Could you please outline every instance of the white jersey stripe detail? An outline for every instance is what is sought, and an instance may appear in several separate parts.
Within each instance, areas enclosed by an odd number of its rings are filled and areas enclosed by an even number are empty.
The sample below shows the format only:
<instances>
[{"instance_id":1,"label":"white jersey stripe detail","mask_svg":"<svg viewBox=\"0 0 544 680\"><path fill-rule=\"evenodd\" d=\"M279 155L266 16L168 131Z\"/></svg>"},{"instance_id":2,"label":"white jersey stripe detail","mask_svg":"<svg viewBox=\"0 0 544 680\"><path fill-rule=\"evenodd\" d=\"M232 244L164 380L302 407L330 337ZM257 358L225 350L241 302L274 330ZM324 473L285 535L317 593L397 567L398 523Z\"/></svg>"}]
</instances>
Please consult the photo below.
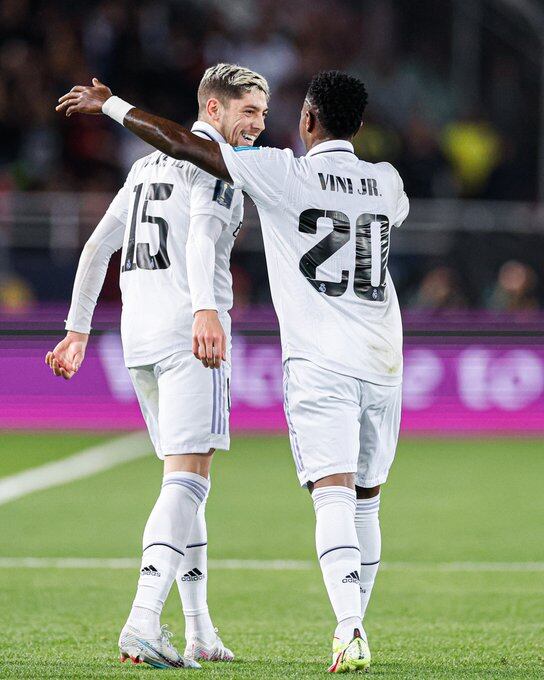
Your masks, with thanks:
<instances>
[{"instance_id":1,"label":"white jersey stripe detail","mask_svg":"<svg viewBox=\"0 0 544 680\"><path fill-rule=\"evenodd\" d=\"M222 423L221 434L225 434L226 432L227 415L226 410L226 373L224 368L224 364L222 362L221 367L222 392L221 395L221 407Z\"/></svg>"},{"instance_id":2,"label":"white jersey stripe detail","mask_svg":"<svg viewBox=\"0 0 544 680\"><path fill-rule=\"evenodd\" d=\"M216 370L217 384L217 433L220 434L222 433L222 383L221 368L213 370Z\"/></svg>"},{"instance_id":3,"label":"white jersey stripe detail","mask_svg":"<svg viewBox=\"0 0 544 680\"><path fill-rule=\"evenodd\" d=\"M218 371L219 389L219 406L218 410L219 426L218 425L219 434L223 434L223 379L222 364Z\"/></svg>"},{"instance_id":4,"label":"white jersey stripe detail","mask_svg":"<svg viewBox=\"0 0 544 680\"><path fill-rule=\"evenodd\" d=\"M216 369L217 387L217 433L220 434L222 433L222 394L221 373L221 369Z\"/></svg>"},{"instance_id":5,"label":"white jersey stripe detail","mask_svg":"<svg viewBox=\"0 0 544 680\"><path fill-rule=\"evenodd\" d=\"M217 375L217 370L212 368L213 389L213 393L212 398L213 402L212 419L212 429L211 427L212 434L218 434L217 418L218 420L218 402Z\"/></svg>"}]
</instances>

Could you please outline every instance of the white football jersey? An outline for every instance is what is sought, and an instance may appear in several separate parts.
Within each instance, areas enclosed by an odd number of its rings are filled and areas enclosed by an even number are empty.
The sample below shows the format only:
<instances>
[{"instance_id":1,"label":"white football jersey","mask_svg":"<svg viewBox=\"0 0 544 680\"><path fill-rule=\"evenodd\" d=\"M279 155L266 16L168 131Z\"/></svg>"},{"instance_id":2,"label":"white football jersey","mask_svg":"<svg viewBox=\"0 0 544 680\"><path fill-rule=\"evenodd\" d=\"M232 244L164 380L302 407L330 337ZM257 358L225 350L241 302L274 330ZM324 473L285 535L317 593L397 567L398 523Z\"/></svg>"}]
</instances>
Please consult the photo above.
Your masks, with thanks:
<instances>
[{"instance_id":1,"label":"white football jersey","mask_svg":"<svg viewBox=\"0 0 544 680\"><path fill-rule=\"evenodd\" d=\"M255 202L260 216L272 297L280 325L283 358L305 358L327 369L382 385L398 385L402 379L402 324L397 296L387 268L391 227L400 225L408 214L409 205L399 173L388 163L373 164L358 159L350 142L335 140L315 145L305 157L295 158L291 150L255 147L232 147L221 143L221 150L235 188L244 190Z\"/></svg>"},{"instance_id":2,"label":"white football jersey","mask_svg":"<svg viewBox=\"0 0 544 680\"><path fill-rule=\"evenodd\" d=\"M186 248L190 219L198 215L216 216L226 225L215 246L214 293L220 319L230 344L230 318L228 312L232 306L232 281L229 267L231 250L243 217L243 194L187 162L173 159L157 151L135 162L124 185L107 210L126 225L122 252L120 282L123 304L121 322L121 332L126 366L130 367L150 364L181 350L191 350L193 316L186 264ZM191 128L195 133L219 142L225 141L212 126L200 121Z\"/></svg>"}]
</instances>

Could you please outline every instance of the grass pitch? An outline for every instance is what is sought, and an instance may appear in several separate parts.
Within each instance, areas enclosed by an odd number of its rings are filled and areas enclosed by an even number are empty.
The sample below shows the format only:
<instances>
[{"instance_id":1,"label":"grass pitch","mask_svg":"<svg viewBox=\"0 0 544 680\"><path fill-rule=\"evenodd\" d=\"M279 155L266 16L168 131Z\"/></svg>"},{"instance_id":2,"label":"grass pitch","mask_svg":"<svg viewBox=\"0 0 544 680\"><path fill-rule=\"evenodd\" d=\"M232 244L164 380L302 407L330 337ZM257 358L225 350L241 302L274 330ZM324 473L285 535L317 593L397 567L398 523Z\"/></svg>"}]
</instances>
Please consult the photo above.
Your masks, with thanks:
<instances>
[{"instance_id":1,"label":"grass pitch","mask_svg":"<svg viewBox=\"0 0 544 680\"><path fill-rule=\"evenodd\" d=\"M544 544L542 537L544 458L541 442L529 440L403 440L393 470L382 496L383 569L379 575L366 621L373 657L372 675L387 678L544 678L543 624L544 596ZM133 598L138 569L35 569L18 567L0 569L0 678L164 678L181 673L118 664L115 643ZM232 678L325 678L334 621L317 566L297 571L212 569L209 584L210 609L226 643L237 653L237 661L230 665L206 665L201 676ZM151 456L61 487L48 489L0 506L1 557L139 557L142 528L160 486L161 464ZM286 438L234 438L232 453L216 455L208 514L210 559L314 560L313 511L307 493L298 488ZM0 477L64 456L105 439L82 435L47 434L0 435ZM182 647L183 624L178 595L173 589L162 618L177 634L175 638ZM529 569L517 563L540 562Z\"/></svg>"}]
</instances>

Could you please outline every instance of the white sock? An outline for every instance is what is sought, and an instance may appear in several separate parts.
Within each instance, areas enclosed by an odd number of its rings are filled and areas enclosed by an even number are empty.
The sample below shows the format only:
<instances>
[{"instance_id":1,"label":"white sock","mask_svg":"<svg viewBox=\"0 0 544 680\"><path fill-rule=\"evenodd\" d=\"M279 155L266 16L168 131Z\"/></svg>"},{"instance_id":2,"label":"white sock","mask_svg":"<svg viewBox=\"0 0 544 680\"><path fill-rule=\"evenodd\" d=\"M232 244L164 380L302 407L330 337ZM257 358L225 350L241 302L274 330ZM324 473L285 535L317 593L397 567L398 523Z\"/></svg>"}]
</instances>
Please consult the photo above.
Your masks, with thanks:
<instances>
[{"instance_id":1,"label":"white sock","mask_svg":"<svg viewBox=\"0 0 544 680\"><path fill-rule=\"evenodd\" d=\"M178 570L179 563L184 554L190 532L199 507L205 498L208 488L208 480L200 475L187 472L174 472L164 475L161 491L145 527L143 538L143 554L137 591L127 623L139 628L144 627L144 633L155 636L160 634L160 614ZM147 610L155 615L140 611Z\"/></svg>"},{"instance_id":2,"label":"white sock","mask_svg":"<svg viewBox=\"0 0 544 680\"><path fill-rule=\"evenodd\" d=\"M159 637L160 633L160 615L154 611L133 605L127 623L133 626L144 635L152 637Z\"/></svg>"},{"instance_id":3,"label":"white sock","mask_svg":"<svg viewBox=\"0 0 544 680\"><path fill-rule=\"evenodd\" d=\"M312 497L316 514L316 547L324 580L332 606L339 624L352 617L361 626L361 602L359 592L359 574L360 556L354 520L356 501L355 491L339 485L313 489Z\"/></svg>"},{"instance_id":4,"label":"white sock","mask_svg":"<svg viewBox=\"0 0 544 680\"><path fill-rule=\"evenodd\" d=\"M207 535L205 515L206 502L203 502L199 509L191 530L185 554L181 559L176 579L185 617L185 635L187 640L197 637L207 643L211 643L215 640L216 634L209 614L207 600Z\"/></svg>"},{"instance_id":5,"label":"white sock","mask_svg":"<svg viewBox=\"0 0 544 680\"><path fill-rule=\"evenodd\" d=\"M335 630L334 637L338 638L342 642L347 642L352 640L354 636L354 630L357 628L366 641L366 634L362 626L360 617L350 617L339 622Z\"/></svg>"},{"instance_id":6,"label":"white sock","mask_svg":"<svg viewBox=\"0 0 544 680\"><path fill-rule=\"evenodd\" d=\"M356 504L355 523L361 555L360 587L362 616L364 617L370 598L375 579L379 568L381 553L381 535L379 519L380 493L378 495L368 499L358 499Z\"/></svg>"}]
</instances>

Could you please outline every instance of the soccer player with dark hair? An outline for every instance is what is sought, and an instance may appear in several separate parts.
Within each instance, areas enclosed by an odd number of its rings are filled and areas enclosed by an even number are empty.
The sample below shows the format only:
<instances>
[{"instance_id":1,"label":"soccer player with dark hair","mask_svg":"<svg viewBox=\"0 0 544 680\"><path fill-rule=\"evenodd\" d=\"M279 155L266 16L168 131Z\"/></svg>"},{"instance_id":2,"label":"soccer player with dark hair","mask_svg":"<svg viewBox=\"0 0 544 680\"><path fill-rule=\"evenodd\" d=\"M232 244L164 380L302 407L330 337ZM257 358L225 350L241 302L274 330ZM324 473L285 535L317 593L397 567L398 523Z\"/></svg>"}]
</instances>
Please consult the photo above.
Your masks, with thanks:
<instances>
[{"instance_id":1,"label":"soccer player with dark hair","mask_svg":"<svg viewBox=\"0 0 544 680\"><path fill-rule=\"evenodd\" d=\"M308 154L297 159L290 150L229 145L201 139L178 124L141 111L115 96L97 80L93 87L78 86L61 98L57 111L106 114L169 156L184 159L249 194L257 206L261 222L272 297L280 325L284 365L285 409L296 469L301 485L310 488L316 516L316 547L326 587L337 619L330 672L368 669L370 653L362 622L379 564L381 545L379 521L380 487L386 480L395 454L400 421L402 369L402 328L398 301L387 266L392 225L400 227L410 209L400 176L389 163L371 164L357 158L351 141L361 126L367 95L362 81L335 70L314 76L301 109L299 132Z\"/></svg>"}]
</instances>

